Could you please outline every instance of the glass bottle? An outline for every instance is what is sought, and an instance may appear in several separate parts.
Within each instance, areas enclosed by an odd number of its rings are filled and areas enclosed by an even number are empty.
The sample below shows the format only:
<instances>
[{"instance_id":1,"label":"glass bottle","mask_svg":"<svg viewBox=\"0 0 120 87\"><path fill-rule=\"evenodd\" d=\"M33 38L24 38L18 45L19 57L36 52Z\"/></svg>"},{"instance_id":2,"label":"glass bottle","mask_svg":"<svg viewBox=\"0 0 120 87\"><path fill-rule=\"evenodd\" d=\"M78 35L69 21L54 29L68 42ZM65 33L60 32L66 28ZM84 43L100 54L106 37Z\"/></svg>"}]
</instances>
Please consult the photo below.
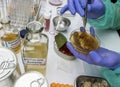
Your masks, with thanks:
<instances>
[{"instance_id":1,"label":"glass bottle","mask_svg":"<svg viewBox=\"0 0 120 87\"><path fill-rule=\"evenodd\" d=\"M26 30L29 32L25 35L23 45L23 49L22 53L25 69L26 73L27 71L31 71L34 70L39 72L43 74L44 76L46 73L46 65L48 50L48 39L47 35L46 35L42 33L41 33L43 29L43 27L41 23L37 21L33 21L29 23L28 22Z\"/></svg>"},{"instance_id":2,"label":"glass bottle","mask_svg":"<svg viewBox=\"0 0 120 87\"><path fill-rule=\"evenodd\" d=\"M18 29L15 28L10 26L10 21L6 22L7 23L3 22L1 23L3 27L2 31L1 32L0 31L1 35L0 37L2 46L6 47L14 51L16 54L20 52L21 50L21 40Z\"/></svg>"}]
</instances>

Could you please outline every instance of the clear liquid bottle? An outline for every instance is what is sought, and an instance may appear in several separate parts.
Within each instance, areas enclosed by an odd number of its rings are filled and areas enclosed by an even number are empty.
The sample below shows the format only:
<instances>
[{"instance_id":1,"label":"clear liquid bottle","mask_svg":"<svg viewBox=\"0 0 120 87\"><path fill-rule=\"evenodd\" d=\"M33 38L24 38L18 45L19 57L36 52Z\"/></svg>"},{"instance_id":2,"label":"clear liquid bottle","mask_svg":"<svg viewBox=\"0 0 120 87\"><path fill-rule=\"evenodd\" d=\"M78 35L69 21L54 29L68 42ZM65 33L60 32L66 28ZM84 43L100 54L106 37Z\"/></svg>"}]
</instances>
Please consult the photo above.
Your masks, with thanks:
<instances>
[{"instance_id":1,"label":"clear liquid bottle","mask_svg":"<svg viewBox=\"0 0 120 87\"><path fill-rule=\"evenodd\" d=\"M41 23L37 21L33 21L27 24L27 28L26 28L28 32L25 36L24 39L23 49L22 53L25 69L26 73L28 71L37 71L43 74L44 76L46 73L46 64L47 60L48 48L48 39L47 35L46 35L42 33L41 33L43 29L43 27Z\"/></svg>"}]
</instances>

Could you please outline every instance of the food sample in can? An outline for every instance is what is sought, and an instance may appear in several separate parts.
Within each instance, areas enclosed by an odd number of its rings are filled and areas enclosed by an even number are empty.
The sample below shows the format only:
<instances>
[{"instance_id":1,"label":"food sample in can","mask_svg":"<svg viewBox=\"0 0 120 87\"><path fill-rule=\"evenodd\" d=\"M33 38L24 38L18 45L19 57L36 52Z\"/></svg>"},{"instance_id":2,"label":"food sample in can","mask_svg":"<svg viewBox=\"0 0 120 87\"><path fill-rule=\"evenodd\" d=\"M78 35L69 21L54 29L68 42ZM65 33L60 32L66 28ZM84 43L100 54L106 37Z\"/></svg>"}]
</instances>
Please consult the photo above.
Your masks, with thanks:
<instances>
[{"instance_id":1,"label":"food sample in can","mask_svg":"<svg viewBox=\"0 0 120 87\"><path fill-rule=\"evenodd\" d=\"M107 80L105 78L101 77L92 76L80 75L82 76L78 76L75 81L75 87L111 87Z\"/></svg>"},{"instance_id":2,"label":"food sample in can","mask_svg":"<svg viewBox=\"0 0 120 87\"><path fill-rule=\"evenodd\" d=\"M99 46L99 43L97 39L87 32L85 31L86 32L77 31L73 32L70 36L70 39L71 43L75 49L76 50L79 52L87 55L91 50L97 50Z\"/></svg>"}]
</instances>

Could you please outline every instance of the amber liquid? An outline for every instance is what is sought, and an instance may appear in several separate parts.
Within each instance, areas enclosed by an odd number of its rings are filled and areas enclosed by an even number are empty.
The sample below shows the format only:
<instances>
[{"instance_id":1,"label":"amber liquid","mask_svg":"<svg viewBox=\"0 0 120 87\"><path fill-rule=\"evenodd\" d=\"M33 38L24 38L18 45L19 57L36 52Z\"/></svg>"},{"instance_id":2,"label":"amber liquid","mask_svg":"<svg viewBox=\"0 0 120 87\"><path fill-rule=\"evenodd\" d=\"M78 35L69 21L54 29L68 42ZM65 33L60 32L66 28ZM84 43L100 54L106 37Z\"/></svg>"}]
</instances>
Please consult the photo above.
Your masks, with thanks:
<instances>
[{"instance_id":1,"label":"amber liquid","mask_svg":"<svg viewBox=\"0 0 120 87\"><path fill-rule=\"evenodd\" d=\"M81 52L87 55L90 51L98 49L99 45L99 43L97 39L88 33L86 32L73 32L75 33L71 34L70 40L73 46L77 51L81 53Z\"/></svg>"},{"instance_id":2,"label":"amber liquid","mask_svg":"<svg viewBox=\"0 0 120 87\"><path fill-rule=\"evenodd\" d=\"M3 37L1 37L2 43L3 46L5 46L4 41L6 43L6 42L9 43L11 45L10 47L8 46L8 48L12 49L15 53L19 53L21 48L21 41L20 41L20 37L18 36L18 34L14 34L14 33L7 33L7 34L4 34L4 36ZM19 38L18 38L19 37ZM14 43L14 44L13 44ZM12 44L12 45L11 44Z\"/></svg>"},{"instance_id":3,"label":"amber liquid","mask_svg":"<svg viewBox=\"0 0 120 87\"><path fill-rule=\"evenodd\" d=\"M26 60L30 62L26 63L25 64L25 70L28 71L34 70L39 72L43 74L44 76L46 73L46 66L47 54L48 50L47 45L46 43L39 43L39 42L32 44L34 43L29 43L29 42L25 45L25 49L23 55ZM37 61L41 61L42 60L45 60L45 62L42 61L42 63L42 64L37 62ZM30 59L27 59L28 58Z\"/></svg>"}]
</instances>

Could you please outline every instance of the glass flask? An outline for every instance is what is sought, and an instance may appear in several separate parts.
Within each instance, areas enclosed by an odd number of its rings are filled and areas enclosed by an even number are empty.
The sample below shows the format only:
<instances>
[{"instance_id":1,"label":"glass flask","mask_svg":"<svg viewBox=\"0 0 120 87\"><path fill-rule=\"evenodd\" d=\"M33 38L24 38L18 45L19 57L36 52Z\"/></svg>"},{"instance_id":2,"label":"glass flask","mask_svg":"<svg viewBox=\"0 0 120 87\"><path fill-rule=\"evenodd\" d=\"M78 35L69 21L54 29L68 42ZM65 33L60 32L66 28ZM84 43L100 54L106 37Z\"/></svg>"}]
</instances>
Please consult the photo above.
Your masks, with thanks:
<instances>
[{"instance_id":1,"label":"glass flask","mask_svg":"<svg viewBox=\"0 0 120 87\"><path fill-rule=\"evenodd\" d=\"M33 21L29 23L28 23L26 27L26 30L29 32L25 35L23 45L23 49L22 53L25 69L26 73L28 71L32 71L34 70L39 72L43 74L44 76L46 73L46 64L47 60L48 48L48 39L47 35L46 35L42 33L41 33L43 29L43 27L41 23L37 21Z\"/></svg>"}]
</instances>

